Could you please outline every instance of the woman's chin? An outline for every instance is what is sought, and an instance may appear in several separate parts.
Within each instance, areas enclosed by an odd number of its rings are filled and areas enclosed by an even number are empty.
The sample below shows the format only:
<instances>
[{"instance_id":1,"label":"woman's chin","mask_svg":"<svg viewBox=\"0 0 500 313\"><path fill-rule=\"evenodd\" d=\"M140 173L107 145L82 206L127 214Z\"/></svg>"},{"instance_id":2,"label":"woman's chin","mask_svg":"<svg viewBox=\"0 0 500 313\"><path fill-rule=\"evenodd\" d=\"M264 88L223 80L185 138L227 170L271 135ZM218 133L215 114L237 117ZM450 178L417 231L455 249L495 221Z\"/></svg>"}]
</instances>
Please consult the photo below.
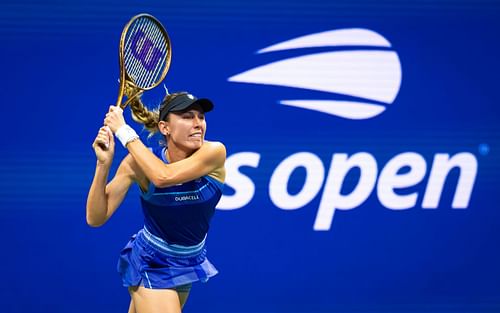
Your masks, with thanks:
<instances>
[{"instance_id":1,"label":"woman's chin","mask_svg":"<svg viewBox=\"0 0 500 313\"><path fill-rule=\"evenodd\" d=\"M203 139L199 138L189 138L191 139L186 142L186 146L191 149L195 150L199 149L202 145L203 143Z\"/></svg>"}]
</instances>

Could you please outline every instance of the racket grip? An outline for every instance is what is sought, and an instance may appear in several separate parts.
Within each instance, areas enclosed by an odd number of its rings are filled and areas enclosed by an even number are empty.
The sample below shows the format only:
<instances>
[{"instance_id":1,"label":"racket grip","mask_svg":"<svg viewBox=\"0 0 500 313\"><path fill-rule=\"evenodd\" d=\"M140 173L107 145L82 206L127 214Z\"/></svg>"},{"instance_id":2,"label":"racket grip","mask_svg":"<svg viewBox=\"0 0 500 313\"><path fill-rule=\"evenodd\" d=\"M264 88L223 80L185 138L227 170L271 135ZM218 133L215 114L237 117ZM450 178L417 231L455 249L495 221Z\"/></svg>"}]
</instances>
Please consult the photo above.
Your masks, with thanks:
<instances>
[{"instance_id":1,"label":"racket grip","mask_svg":"<svg viewBox=\"0 0 500 313\"><path fill-rule=\"evenodd\" d=\"M108 150L109 148L109 143L99 143L99 146L104 150Z\"/></svg>"}]
</instances>

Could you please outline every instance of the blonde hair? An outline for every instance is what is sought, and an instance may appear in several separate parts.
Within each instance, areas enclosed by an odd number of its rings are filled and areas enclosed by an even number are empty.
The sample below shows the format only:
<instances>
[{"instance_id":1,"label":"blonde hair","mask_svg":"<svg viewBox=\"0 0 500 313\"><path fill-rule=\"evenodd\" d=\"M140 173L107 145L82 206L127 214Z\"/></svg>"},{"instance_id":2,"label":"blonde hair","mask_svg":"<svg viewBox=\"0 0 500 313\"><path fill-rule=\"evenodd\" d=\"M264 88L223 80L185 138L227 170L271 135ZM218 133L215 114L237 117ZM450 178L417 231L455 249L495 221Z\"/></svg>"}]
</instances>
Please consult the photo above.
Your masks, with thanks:
<instances>
[{"instance_id":1,"label":"blonde hair","mask_svg":"<svg viewBox=\"0 0 500 313\"><path fill-rule=\"evenodd\" d=\"M187 92L176 92L178 93L167 94L159 105L153 110L149 110L143 103L140 96L137 97L130 102L131 113L133 120L141 124L143 124L145 129L149 131L148 138L152 137L155 133L159 131L158 125L159 121L159 114L162 109L171 101L178 96L183 94L187 94ZM168 114L166 119L168 121Z\"/></svg>"}]
</instances>

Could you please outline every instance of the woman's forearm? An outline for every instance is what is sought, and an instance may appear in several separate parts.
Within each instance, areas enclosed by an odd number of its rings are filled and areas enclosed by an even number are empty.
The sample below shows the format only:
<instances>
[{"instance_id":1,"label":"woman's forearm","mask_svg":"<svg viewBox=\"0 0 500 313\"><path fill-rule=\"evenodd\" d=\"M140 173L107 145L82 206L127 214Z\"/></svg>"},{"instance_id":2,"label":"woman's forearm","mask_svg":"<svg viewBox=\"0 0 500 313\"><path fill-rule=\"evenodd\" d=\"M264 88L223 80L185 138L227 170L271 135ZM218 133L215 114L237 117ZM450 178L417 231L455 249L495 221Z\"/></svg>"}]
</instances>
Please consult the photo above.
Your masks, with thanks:
<instances>
[{"instance_id":1,"label":"woman's forearm","mask_svg":"<svg viewBox=\"0 0 500 313\"><path fill-rule=\"evenodd\" d=\"M106 189L107 181L110 169L110 165L104 164L97 162L94 177L88 195L86 209L86 217L87 223L91 226L99 226L105 223L107 216L107 211L108 203L106 193Z\"/></svg>"}]
</instances>

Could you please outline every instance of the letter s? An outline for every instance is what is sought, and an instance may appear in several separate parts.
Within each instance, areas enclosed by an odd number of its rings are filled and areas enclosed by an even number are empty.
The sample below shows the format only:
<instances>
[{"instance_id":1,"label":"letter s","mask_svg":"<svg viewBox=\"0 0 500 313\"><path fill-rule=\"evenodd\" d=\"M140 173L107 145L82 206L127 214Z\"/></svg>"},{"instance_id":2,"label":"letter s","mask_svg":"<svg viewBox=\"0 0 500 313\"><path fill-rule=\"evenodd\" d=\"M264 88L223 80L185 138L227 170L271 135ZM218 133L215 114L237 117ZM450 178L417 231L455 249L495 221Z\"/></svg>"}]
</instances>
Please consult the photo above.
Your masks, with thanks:
<instances>
[{"instance_id":1,"label":"letter s","mask_svg":"<svg viewBox=\"0 0 500 313\"><path fill-rule=\"evenodd\" d=\"M241 173L238 169L242 166L248 166L257 168L260 160L260 154L252 152L243 152L234 154L227 158L225 163L226 173L226 179L225 183L230 187L234 189L235 191L234 195L222 195L222 196L216 208L223 210L232 210L241 208L248 204L255 194L255 185L249 177Z\"/></svg>"}]
</instances>

